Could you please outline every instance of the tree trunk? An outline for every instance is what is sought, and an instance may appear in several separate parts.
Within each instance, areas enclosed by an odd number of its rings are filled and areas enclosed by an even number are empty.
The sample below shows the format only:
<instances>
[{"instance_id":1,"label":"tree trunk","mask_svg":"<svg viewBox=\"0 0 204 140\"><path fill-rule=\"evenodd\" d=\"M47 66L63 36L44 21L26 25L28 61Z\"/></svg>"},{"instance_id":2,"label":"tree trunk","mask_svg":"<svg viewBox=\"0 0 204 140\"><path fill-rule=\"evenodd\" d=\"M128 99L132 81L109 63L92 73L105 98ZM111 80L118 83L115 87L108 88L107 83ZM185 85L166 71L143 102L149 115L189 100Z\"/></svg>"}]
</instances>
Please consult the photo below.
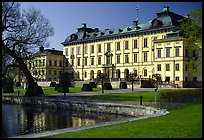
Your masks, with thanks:
<instances>
[{"instance_id":1,"label":"tree trunk","mask_svg":"<svg viewBox=\"0 0 204 140\"><path fill-rule=\"evenodd\" d=\"M32 76L30 72L27 67L22 58L18 57L15 52L11 50L2 42L2 48L4 51L6 53L15 59L19 65L19 67L23 72L27 80L29 86L28 87L26 91L25 96L38 96L39 94L37 89L37 85L36 85Z\"/></svg>"}]
</instances>

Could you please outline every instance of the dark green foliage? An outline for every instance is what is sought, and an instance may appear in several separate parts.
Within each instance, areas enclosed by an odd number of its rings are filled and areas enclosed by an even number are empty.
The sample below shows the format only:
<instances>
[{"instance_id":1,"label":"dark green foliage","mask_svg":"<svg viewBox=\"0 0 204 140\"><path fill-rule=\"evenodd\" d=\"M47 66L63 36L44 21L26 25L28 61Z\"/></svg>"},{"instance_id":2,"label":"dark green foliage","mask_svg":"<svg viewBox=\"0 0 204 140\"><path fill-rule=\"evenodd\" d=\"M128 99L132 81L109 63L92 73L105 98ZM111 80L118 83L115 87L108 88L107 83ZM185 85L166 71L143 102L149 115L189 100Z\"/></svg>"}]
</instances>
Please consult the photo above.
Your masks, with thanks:
<instances>
[{"instance_id":1,"label":"dark green foliage","mask_svg":"<svg viewBox=\"0 0 204 140\"><path fill-rule=\"evenodd\" d=\"M91 88L97 88L97 86L96 82L92 82L88 83L93 87Z\"/></svg>"},{"instance_id":2,"label":"dark green foliage","mask_svg":"<svg viewBox=\"0 0 204 140\"><path fill-rule=\"evenodd\" d=\"M21 83L20 82L16 82L16 87L20 87L21 85Z\"/></svg>"},{"instance_id":3,"label":"dark green foliage","mask_svg":"<svg viewBox=\"0 0 204 140\"><path fill-rule=\"evenodd\" d=\"M3 88L3 93L13 93L14 92L13 85L4 85Z\"/></svg>"},{"instance_id":4,"label":"dark green foliage","mask_svg":"<svg viewBox=\"0 0 204 140\"><path fill-rule=\"evenodd\" d=\"M104 90L112 90L112 86L111 83L106 83L108 82L104 83Z\"/></svg>"},{"instance_id":5,"label":"dark green foliage","mask_svg":"<svg viewBox=\"0 0 204 140\"><path fill-rule=\"evenodd\" d=\"M50 87L55 87L56 86L56 82L51 82L50 85Z\"/></svg>"},{"instance_id":6,"label":"dark green foliage","mask_svg":"<svg viewBox=\"0 0 204 140\"><path fill-rule=\"evenodd\" d=\"M57 91L61 93L69 93L69 87L68 86L62 87L63 86L58 86Z\"/></svg>"},{"instance_id":7,"label":"dark green foliage","mask_svg":"<svg viewBox=\"0 0 204 140\"><path fill-rule=\"evenodd\" d=\"M141 88L155 88L155 85L153 80L141 80Z\"/></svg>"},{"instance_id":8,"label":"dark green foliage","mask_svg":"<svg viewBox=\"0 0 204 140\"><path fill-rule=\"evenodd\" d=\"M83 84L82 91L93 91L92 85L90 84Z\"/></svg>"},{"instance_id":9,"label":"dark green foliage","mask_svg":"<svg viewBox=\"0 0 204 140\"><path fill-rule=\"evenodd\" d=\"M43 90L41 86L37 86L36 91L37 89L36 94L37 92L39 96L40 95L43 94Z\"/></svg>"},{"instance_id":10,"label":"dark green foliage","mask_svg":"<svg viewBox=\"0 0 204 140\"><path fill-rule=\"evenodd\" d=\"M127 83L125 82L120 82L120 84L119 88L122 89L127 89Z\"/></svg>"},{"instance_id":11,"label":"dark green foliage","mask_svg":"<svg viewBox=\"0 0 204 140\"><path fill-rule=\"evenodd\" d=\"M66 72L62 73L59 77L59 84L63 86L65 86L72 87L71 80L72 82L71 76L67 73L69 72Z\"/></svg>"},{"instance_id":12,"label":"dark green foliage","mask_svg":"<svg viewBox=\"0 0 204 140\"><path fill-rule=\"evenodd\" d=\"M198 88L200 89L191 89L177 90L173 90L161 91L160 98L161 101L166 102L192 102L201 101L202 99L202 88Z\"/></svg>"},{"instance_id":13,"label":"dark green foliage","mask_svg":"<svg viewBox=\"0 0 204 140\"><path fill-rule=\"evenodd\" d=\"M58 87L60 87L60 84L56 84L55 89L56 90L58 90Z\"/></svg>"}]
</instances>

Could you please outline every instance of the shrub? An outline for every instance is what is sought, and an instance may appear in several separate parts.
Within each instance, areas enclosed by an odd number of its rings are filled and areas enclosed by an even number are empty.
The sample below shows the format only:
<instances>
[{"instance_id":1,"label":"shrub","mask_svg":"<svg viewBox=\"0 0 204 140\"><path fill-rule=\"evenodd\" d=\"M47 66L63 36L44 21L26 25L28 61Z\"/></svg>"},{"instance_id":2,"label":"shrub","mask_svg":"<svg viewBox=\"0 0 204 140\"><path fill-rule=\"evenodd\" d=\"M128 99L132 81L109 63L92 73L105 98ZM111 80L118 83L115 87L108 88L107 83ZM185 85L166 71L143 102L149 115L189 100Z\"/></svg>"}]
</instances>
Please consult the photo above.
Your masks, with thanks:
<instances>
[{"instance_id":1,"label":"shrub","mask_svg":"<svg viewBox=\"0 0 204 140\"><path fill-rule=\"evenodd\" d=\"M111 83L104 83L104 90L112 90L112 86Z\"/></svg>"},{"instance_id":2,"label":"shrub","mask_svg":"<svg viewBox=\"0 0 204 140\"><path fill-rule=\"evenodd\" d=\"M16 87L20 87L21 85L21 83L20 82L16 82Z\"/></svg>"},{"instance_id":3,"label":"shrub","mask_svg":"<svg viewBox=\"0 0 204 140\"><path fill-rule=\"evenodd\" d=\"M56 86L56 82L51 82L50 85L50 87L55 87Z\"/></svg>"},{"instance_id":4,"label":"shrub","mask_svg":"<svg viewBox=\"0 0 204 140\"><path fill-rule=\"evenodd\" d=\"M43 94L43 90L41 86L37 86L37 92L35 92L39 94L37 95L39 95Z\"/></svg>"},{"instance_id":5,"label":"shrub","mask_svg":"<svg viewBox=\"0 0 204 140\"><path fill-rule=\"evenodd\" d=\"M119 88L122 89L127 89L127 83L125 82L120 82L120 84Z\"/></svg>"},{"instance_id":6,"label":"shrub","mask_svg":"<svg viewBox=\"0 0 204 140\"><path fill-rule=\"evenodd\" d=\"M55 89L57 92L58 88L59 86L60 88L60 84L56 84Z\"/></svg>"},{"instance_id":7,"label":"shrub","mask_svg":"<svg viewBox=\"0 0 204 140\"><path fill-rule=\"evenodd\" d=\"M90 84L83 84L82 91L93 91L92 85Z\"/></svg>"},{"instance_id":8,"label":"shrub","mask_svg":"<svg viewBox=\"0 0 204 140\"><path fill-rule=\"evenodd\" d=\"M96 82L92 82L88 83L93 87L91 88L97 88L97 86Z\"/></svg>"},{"instance_id":9,"label":"shrub","mask_svg":"<svg viewBox=\"0 0 204 140\"><path fill-rule=\"evenodd\" d=\"M67 86L62 87L64 86L58 86L58 87L57 91L61 93L69 93L69 87Z\"/></svg>"},{"instance_id":10,"label":"shrub","mask_svg":"<svg viewBox=\"0 0 204 140\"><path fill-rule=\"evenodd\" d=\"M4 85L3 88L3 93L13 93L14 92L13 85Z\"/></svg>"}]
</instances>

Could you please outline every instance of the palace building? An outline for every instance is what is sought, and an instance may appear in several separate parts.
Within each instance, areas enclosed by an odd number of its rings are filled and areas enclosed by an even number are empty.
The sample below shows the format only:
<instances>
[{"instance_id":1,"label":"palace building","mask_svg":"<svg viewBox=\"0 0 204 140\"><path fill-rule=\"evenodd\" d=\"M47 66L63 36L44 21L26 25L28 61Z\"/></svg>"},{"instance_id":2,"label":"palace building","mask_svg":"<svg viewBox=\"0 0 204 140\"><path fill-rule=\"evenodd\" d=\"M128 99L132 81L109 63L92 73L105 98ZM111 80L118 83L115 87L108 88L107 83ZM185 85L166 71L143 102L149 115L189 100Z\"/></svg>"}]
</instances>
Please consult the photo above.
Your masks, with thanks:
<instances>
[{"instance_id":1,"label":"palace building","mask_svg":"<svg viewBox=\"0 0 204 140\"><path fill-rule=\"evenodd\" d=\"M153 74L160 74L163 81L169 82L177 84L182 88L184 81L192 81L194 77L191 76L186 62L187 60L187 52L185 48L185 39L179 35L180 23L184 17L173 12L166 5L161 13L160 11L155 18L141 25L138 20L133 21L132 25L126 27L111 29L100 30L97 28L90 28L84 23L82 27L78 28L76 32L68 36L62 44L64 47L63 52L69 65L66 70L80 80L88 80L95 79L103 73L107 75L110 80L122 80L128 77L130 73L133 73L140 78L151 78Z\"/></svg>"},{"instance_id":2,"label":"palace building","mask_svg":"<svg viewBox=\"0 0 204 140\"><path fill-rule=\"evenodd\" d=\"M27 66L30 71L32 75L36 80L37 81L58 81L59 77L64 71L65 67L68 67L68 61L66 64L65 56L63 55L63 51L52 49L44 49L44 47L40 47L39 51L34 54L31 59L27 60Z\"/></svg>"}]
</instances>

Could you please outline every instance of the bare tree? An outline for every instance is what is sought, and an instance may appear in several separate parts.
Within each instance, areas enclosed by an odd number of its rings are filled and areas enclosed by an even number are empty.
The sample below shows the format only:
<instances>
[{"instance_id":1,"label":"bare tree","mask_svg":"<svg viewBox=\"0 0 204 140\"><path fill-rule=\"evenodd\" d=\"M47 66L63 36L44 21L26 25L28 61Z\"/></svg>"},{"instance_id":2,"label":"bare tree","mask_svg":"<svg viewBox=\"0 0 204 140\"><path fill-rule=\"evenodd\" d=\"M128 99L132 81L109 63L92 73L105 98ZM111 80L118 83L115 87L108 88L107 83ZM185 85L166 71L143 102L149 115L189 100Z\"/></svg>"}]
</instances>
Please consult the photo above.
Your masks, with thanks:
<instances>
[{"instance_id":1,"label":"bare tree","mask_svg":"<svg viewBox=\"0 0 204 140\"><path fill-rule=\"evenodd\" d=\"M20 5L19 3L11 2L3 2L2 5L2 50L7 54L11 56L18 64L20 68L23 72L28 82L28 88L26 92L26 96L33 96L38 95L36 91L37 87L34 82L34 80L24 61L25 58L31 57L32 54L37 47L48 45L46 39L54 34L53 28L50 25L48 19L45 18L40 12L40 11L32 7L27 11L21 11L20 9Z\"/></svg>"}]
</instances>

